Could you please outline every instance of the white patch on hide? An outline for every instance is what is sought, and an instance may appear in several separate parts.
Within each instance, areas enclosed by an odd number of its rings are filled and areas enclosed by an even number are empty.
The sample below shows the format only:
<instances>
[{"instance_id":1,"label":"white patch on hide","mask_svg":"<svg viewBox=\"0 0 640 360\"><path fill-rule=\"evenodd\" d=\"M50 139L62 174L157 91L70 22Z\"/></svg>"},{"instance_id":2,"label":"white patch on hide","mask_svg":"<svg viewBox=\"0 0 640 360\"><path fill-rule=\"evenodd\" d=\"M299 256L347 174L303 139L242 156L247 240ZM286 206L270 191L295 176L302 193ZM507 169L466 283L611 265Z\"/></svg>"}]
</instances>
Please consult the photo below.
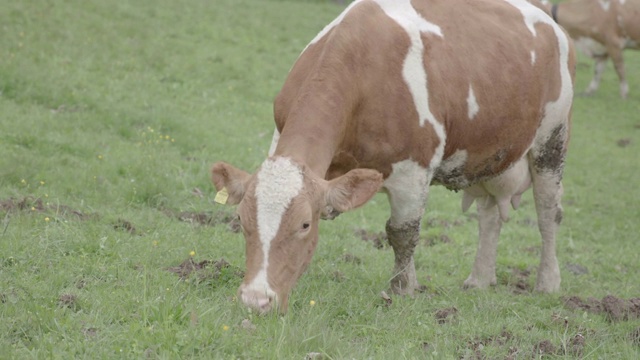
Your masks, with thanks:
<instances>
[{"instance_id":1,"label":"white patch on hide","mask_svg":"<svg viewBox=\"0 0 640 360\"><path fill-rule=\"evenodd\" d=\"M573 95L573 86L568 62L570 46L569 40L560 26L558 25L540 9L525 0L504 0L520 10L524 17L525 23L535 37L536 34L534 26L537 23L543 23L551 26L558 41L561 88L558 100L546 104L544 114L545 114L537 134L535 141L539 143L547 140L549 135L559 124L565 123L568 118Z\"/></svg>"},{"instance_id":2,"label":"white patch on hide","mask_svg":"<svg viewBox=\"0 0 640 360\"><path fill-rule=\"evenodd\" d=\"M391 222L395 224L402 224L422 217L427 197L429 183L433 174L429 170L422 167L415 161L409 159L392 164L392 171L389 177L385 181L383 186L388 192L391 208Z\"/></svg>"},{"instance_id":3,"label":"white patch on hide","mask_svg":"<svg viewBox=\"0 0 640 360\"><path fill-rule=\"evenodd\" d=\"M532 66L535 65L536 59L536 55L535 51L531 51L531 62Z\"/></svg>"},{"instance_id":4,"label":"white patch on hide","mask_svg":"<svg viewBox=\"0 0 640 360\"><path fill-rule=\"evenodd\" d=\"M303 176L301 168L286 157L275 157L265 160L258 172L256 190L258 235L262 246L263 258L261 268L256 276L246 288L250 290L263 291L273 293L269 285L267 278L268 257L271 243L275 237L279 229L283 215L293 199L300 193L303 187Z\"/></svg>"},{"instance_id":5,"label":"white patch on hide","mask_svg":"<svg viewBox=\"0 0 640 360\"><path fill-rule=\"evenodd\" d=\"M314 44L324 37L328 33L339 24L341 23L346 15L355 5L359 4L363 0L356 0L351 3L343 12L330 23L323 28L312 40L303 50L302 53L310 46Z\"/></svg>"},{"instance_id":6,"label":"white patch on hide","mask_svg":"<svg viewBox=\"0 0 640 360\"><path fill-rule=\"evenodd\" d=\"M279 131L275 127L273 135L272 140L268 154L269 157L273 156L273 155L275 152L279 139L280 135Z\"/></svg>"},{"instance_id":7,"label":"white patch on hide","mask_svg":"<svg viewBox=\"0 0 640 360\"><path fill-rule=\"evenodd\" d=\"M411 44L404 62L402 74L411 94L419 116L420 126L424 126L425 122L429 122L433 127L440 141L430 165L432 169L437 167L444 153L446 136L443 125L436 120L429 107L429 97L427 83L427 75L424 66L424 47L421 34L426 32L443 38L443 34L440 27L424 19L412 6L410 0L375 0L385 13L405 30L410 39Z\"/></svg>"},{"instance_id":8,"label":"white patch on hide","mask_svg":"<svg viewBox=\"0 0 640 360\"><path fill-rule=\"evenodd\" d=\"M602 8L605 12L609 11L610 7L610 0L598 0L598 2Z\"/></svg>"},{"instance_id":9,"label":"white patch on hide","mask_svg":"<svg viewBox=\"0 0 640 360\"><path fill-rule=\"evenodd\" d=\"M476 116L479 111L479 104L478 104L474 93L471 84L469 87L469 93L467 98L468 110L468 116L471 121L475 116Z\"/></svg>"}]
</instances>

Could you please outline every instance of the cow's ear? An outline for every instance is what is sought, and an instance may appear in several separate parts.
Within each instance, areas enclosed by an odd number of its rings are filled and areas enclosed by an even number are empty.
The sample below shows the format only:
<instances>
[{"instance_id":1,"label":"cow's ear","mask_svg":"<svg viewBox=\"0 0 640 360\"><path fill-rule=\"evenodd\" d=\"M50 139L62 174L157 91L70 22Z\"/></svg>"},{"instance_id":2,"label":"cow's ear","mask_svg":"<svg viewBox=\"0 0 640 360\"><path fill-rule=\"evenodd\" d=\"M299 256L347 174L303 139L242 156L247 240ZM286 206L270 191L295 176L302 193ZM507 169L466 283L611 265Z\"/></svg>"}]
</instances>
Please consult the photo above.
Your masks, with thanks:
<instances>
[{"instance_id":1,"label":"cow's ear","mask_svg":"<svg viewBox=\"0 0 640 360\"><path fill-rule=\"evenodd\" d=\"M224 162L217 162L212 166L211 173L212 181L218 192L215 201L224 204L234 205L239 203L243 198L246 188L246 184L251 175Z\"/></svg>"},{"instance_id":2,"label":"cow's ear","mask_svg":"<svg viewBox=\"0 0 640 360\"><path fill-rule=\"evenodd\" d=\"M327 205L340 212L345 212L361 206L374 196L381 186L383 182L383 175L377 171L369 169L354 169L343 175L328 182L325 197Z\"/></svg>"}]
</instances>

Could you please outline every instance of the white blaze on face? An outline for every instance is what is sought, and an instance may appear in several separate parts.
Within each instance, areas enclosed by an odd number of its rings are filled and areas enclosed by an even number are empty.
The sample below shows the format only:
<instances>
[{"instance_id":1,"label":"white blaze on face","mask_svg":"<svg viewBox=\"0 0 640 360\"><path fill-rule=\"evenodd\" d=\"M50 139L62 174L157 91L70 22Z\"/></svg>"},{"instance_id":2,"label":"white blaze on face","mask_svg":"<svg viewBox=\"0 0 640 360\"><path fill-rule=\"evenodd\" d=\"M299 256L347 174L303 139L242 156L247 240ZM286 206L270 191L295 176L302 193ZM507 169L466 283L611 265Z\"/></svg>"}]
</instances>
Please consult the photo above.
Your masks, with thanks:
<instances>
[{"instance_id":1,"label":"white blaze on face","mask_svg":"<svg viewBox=\"0 0 640 360\"><path fill-rule=\"evenodd\" d=\"M412 7L410 0L374 0L389 17L402 27L410 38L411 44L404 62L402 74L404 79L407 84L413 98L419 118L420 126L424 126L425 122L429 122L433 127L440 141L430 165L432 169L437 167L443 155L446 136L443 126L436 119L430 110L426 71L424 67L424 47L421 34L426 32L443 38L441 27L426 20Z\"/></svg>"},{"instance_id":2,"label":"white blaze on face","mask_svg":"<svg viewBox=\"0 0 640 360\"><path fill-rule=\"evenodd\" d=\"M479 110L479 104L478 104L474 93L471 84L469 87L469 92L467 100L468 108L468 115L470 120L474 120L473 119L477 114Z\"/></svg>"},{"instance_id":3,"label":"white blaze on face","mask_svg":"<svg viewBox=\"0 0 640 360\"><path fill-rule=\"evenodd\" d=\"M258 235L262 246L263 258L261 267L257 275L247 287L248 289L273 293L269 285L267 278L268 257L271 244L279 229L283 215L293 198L299 194L303 187L303 176L301 168L292 162L289 158L282 157L268 158L262 165L257 175L257 181L256 190Z\"/></svg>"},{"instance_id":4,"label":"white blaze on face","mask_svg":"<svg viewBox=\"0 0 640 360\"><path fill-rule=\"evenodd\" d=\"M560 94L557 101L547 103L545 109L545 114L540 127L538 133L544 135L537 137L536 141L544 141L547 135L551 133L558 125L567 119L571 107L566 104L570 104L573 97L573 86L570 71L568 64L570 46L569 41L562 28L558 25L540 9L525 0L504 0L521 11L526 25L535 37L536 33L534 26L537 23L543 23L551 26L554 31L558 43L559 57L559 64L561 84Z\"/></svg>"}]
</instances>

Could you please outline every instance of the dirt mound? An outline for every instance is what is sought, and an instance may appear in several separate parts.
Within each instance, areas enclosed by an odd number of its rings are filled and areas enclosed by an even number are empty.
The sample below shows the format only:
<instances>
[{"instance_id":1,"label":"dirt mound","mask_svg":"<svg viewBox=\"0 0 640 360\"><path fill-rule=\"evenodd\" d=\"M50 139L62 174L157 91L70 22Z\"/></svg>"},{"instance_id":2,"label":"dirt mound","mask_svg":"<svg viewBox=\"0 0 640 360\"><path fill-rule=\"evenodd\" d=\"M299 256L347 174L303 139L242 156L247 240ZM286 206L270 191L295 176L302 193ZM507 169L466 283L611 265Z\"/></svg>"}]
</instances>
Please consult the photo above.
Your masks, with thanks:
<instances>
[{"instance_id":1,"label":"dirt mound","mask_svg":"<svg viewBox=\"0 0 640 360\"><path fill-rule=\"evenodd\" d=\"M95 214L86 214L65 205L53 204L43 201L43 199L28 196L21 199L11 198L3 200L0 200L0 211L7 212L7 213L11 212L30 211L51 213L56 216L61 217L67 217L71 215L74 218L80 220L87 220L98 216Z\"/></svg>"},{"instance_id":2,"label":"dirt mound","mask_svg":"<svg viewBox=\"0 0 640 360\"><path fill-rule=\"evenodd\" d=\"M562 299L566 307L593 313L601 313L605 315L607 319L613 322L640 318L640 298L634 298L627 300L616 297L612 295L607 295L600 300L593 298L588 298L584 300L577 296L571 296Z\"/></svg>"},{"instance_id":3,"label":"dirt mound","mask_svg":"<svg viewBox=\"0 0 640 360\"><path fill-rule=\"evenodd\" d=\"M236 215L223 211L219 211L214 213L202 212L189 212L191 211L176 212L164 209L163 211L167 216L175 218L181 221L204 226L214 226L227 224L228 229L232 232L237 233L241 232L241 225Z\"/></svg>"},{"instance_id":4,"label":"dirt mound","mask_svg":"<svg viewBox=\"0 0 640 360\"><path fill-rule=\"evenodd\" d=\"M455 307L449 307L451 308L446 308L437 310L434 315L435 318L438 324L444 324L449 322L454 319L457 313L458 313L458 309Z\"/></svg>"},{"instance_id":5,"label":"dirt mound","mask_svg":"<svg viewBox=\"0 0 640 360\"><path fill-rule=\"evenodd\" d=\"M209 281L223 282L227 282L237 278L241 278L245 275L240 269L231 265L225 260L221 258L221 259L215 261L205 260L196 263L192 258L188 258L179 265L174 267L169 267L165 270L176 274L183 280L189 279L194 275L198 283Z\"/></svg>"},{"instance_id":6,"label":"dirt mound","mask_svg":"<svg viewBox=\"0 0 640 360\"><path fill-rule=\"evenodd\" d=\"M358 229L354 231L356 236L360 237L363 241L372 243L376 249L383 249L388 247L388 241L387 236L385 232L380 232L376 233L368 231L364 229Z\"/></svg>"}]
</instances>

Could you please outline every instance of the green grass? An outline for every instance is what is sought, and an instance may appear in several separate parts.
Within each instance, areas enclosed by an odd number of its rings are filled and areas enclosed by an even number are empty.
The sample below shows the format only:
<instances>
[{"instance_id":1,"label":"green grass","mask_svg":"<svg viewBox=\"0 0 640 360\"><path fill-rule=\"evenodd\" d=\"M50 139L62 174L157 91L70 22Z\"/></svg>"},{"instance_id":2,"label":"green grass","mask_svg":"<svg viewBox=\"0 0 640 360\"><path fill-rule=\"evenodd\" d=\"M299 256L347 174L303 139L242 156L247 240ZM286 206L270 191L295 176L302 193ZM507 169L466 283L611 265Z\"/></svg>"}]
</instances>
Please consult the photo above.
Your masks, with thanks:
<instances>
[{"instance_id":1,"label":"green grass","mask_svg":"<svg viewBox=\"0 0 640 360\"><path fill-rule=\"evenodd\" d=\"M287 316L257 316L236 303L235 294L241 279L234 272L244 268L244 240L223 223L213 226L178 220L178 213L207 215L228 214L234 210L214 204L208 169L213 162L223 160L253 171L265 157L273 129L272 102L291 66L308 41L343 9L331 1L262 1L258 0L97 2L47 0L43 2L8 2L0 13L0 359L200 358L301 359L310 352L322 353L327 358L471 358L481 355L491 359L532 357L536 346L546 340L556 349L548 358L639 358L640 344L632 338L640 327L638 318L612 322L603 314L571 309L562 303L565 296L600 299L609 294L625 300L640 296L638 241L640 230L640 162L637 157L640 134L640 53L625 53L631 91L629 101L619 100L617 79L610 63L598 94L575 99L572 141L565 175L564 222L559 233L558 250L563 279L561 293L545 295L530 292L539 256L539 236L530 192L503 231L498 260L499 285L487 291L463 291L460 286L470 271L476 248L476 225L472 214L460 214L460 195L433 187L423 226L425 241L415 254L419 280L428 290L414 298L395 298L388 307L378 294L387 288L394 258L390 249L379 250L355 235L354 230L382 231L389 212L385 196L379 195L363 208L321 225L321 240L311 266L295 288ZM201 280L195 274L184 281L166 268L180 265L193 252L195 262L227 260L232 266ZM591 62L582 57L578 69L577 90L585 88L591 76ZM439 324L438 310L456 308L457 313ZM579 333L585 338L579 354L569 350ZM589 270L585 275L572 270L576 264ZM240 324L248 318L256 329L246 329ZM346 253L360 261L344 261Z\"/></svg>"}]
</instances>

